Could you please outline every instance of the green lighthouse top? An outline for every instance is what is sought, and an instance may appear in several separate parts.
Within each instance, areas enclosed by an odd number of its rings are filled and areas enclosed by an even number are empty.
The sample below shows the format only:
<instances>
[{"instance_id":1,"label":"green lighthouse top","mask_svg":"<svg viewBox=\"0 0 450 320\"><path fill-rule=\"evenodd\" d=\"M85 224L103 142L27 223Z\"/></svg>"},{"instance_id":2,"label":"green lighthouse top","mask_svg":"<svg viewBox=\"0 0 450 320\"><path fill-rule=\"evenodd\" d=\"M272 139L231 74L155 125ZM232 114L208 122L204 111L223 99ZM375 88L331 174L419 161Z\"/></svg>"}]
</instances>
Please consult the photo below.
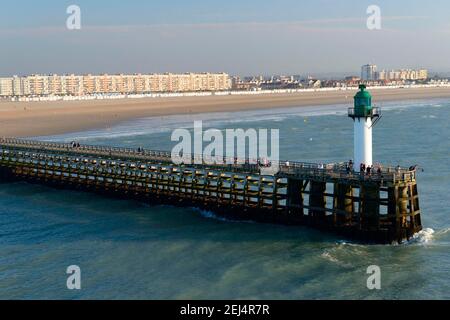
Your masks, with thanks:
<instances>
[{"instance_id":1,"label":"green lighthouse top","mask_svg":"<svg viewBox=\"0 0 450 320\"><path fill-rule=\"evenodd\" d=\"M366 85L362 84L359 87L360 91L358 91L354 98L354 116L359 117L366 117L371 115L372 107L372 98L371 94L367 91L366 90Z\"/></svg>"},{"instance_id":2,"label":"green lighthouse top","mask_svg":"<svg viewBox=\"0 0 450 320\"><path fill-rule=\"evenodd\" d=\"M359 87L360 91L358 91L354 97L354 107L349 108L348 112L348 116L354 120L357 118L370 118L372 119L377 118L377 119L381 118L381 109L377 107L372 107L372 97L370 92L366 91L366 85L362 84Z\"/></svg>"}]
</instances>

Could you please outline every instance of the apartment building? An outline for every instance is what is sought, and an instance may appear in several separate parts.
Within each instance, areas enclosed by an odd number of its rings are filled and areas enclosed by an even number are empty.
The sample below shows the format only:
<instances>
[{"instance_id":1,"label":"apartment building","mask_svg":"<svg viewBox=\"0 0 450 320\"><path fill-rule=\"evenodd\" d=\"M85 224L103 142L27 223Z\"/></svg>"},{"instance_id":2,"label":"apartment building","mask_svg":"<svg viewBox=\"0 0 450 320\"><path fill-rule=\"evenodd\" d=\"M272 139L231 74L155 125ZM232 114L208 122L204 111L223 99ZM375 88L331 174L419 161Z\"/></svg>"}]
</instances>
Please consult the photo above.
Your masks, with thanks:
<instances>
[{"instance_id":1,"label":"apartment building","mask_svg":"<svg viewBox=\"0 0 450 320\"><path fill-rule=\"evenodd\" d=\"M62 80L65 84L65 94L68 95L78 96L84 94L84 80L83 76L80 76L72 74L71 75L67 75L62 77L63 80Z\"/></svg>"},{"instance_id":2,"label":"apartment building","mask_svg":"<svg viewBox=\"0 0 450 320\"><path fill-rule=\"evenodd\" d=\"M49 95L50 93L50 86L49 88L50 77L41 75L32 75L27 77L26 85L30 95L34 95L38 96L43 95Z\"/></svg>"},{"instance_id":3,"label":"apartment building","mask_svg":"<svg viewBox=\"0 0 450 320\"><path fill-rule=\"evenodd\" d=\"M417 80L426 80L428 77L428 71L425 69L414 70L412 69L402 69L400 70L392 70L388 71L384 70L377 72L376 71L376 75L375 80L389 80L391 81L408 80L412 81Z\"/></svg>"},{"instance_id":4,"label":"apartment building","mask_svg":"<svg viewBox=\"0 0 450 320\"><path fill-rule=\"evenodd\" d=\"M35 96L58 95L71 95L75 96L97 94L135 94L150 93L173 92L219 91L231 90L231 83L229 75L225 73L193 73L177 74L167 73L165 74L142 74L126 75L124 74L112 75L105 74L97 75L88 74L84 75L76 75L72 74L68 75L33 75L22 77L0 78L0 96Z\"/></svg>"},{"instance_id":5,"label":"apartment building","mask_svg":"<svg viewBox=\"0 0 450 320\"><path fill-rule=\"evenodd\" d=\"M4 96L2 97L9 96L13 96L14 94L14 87L13 78L0 78L0 96Z\"/></svg>"},{"instance_id":6,"label":"apartment building","mask_svg":"<svg viewBox=\"0 0 450 320\"><path fill-rule=\"evenodd\" d=\"M66 85L65 78L57 75L52 75L48 77L48 94L57 95L61 95L66 94Z\"/></svg>"}]
</instances>

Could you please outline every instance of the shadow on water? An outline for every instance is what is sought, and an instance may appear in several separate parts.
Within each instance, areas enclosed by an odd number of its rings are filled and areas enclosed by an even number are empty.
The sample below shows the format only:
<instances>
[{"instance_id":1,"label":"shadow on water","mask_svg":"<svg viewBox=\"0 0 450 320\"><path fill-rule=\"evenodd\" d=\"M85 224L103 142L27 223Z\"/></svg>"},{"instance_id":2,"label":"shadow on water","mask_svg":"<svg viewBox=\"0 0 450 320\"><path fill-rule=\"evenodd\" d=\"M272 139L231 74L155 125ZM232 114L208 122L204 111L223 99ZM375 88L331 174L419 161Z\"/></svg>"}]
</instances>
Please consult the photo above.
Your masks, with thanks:
<instances>
[{"instance_id":1,"label":"shadow on water","mask_svg":"<svg viewBox=\"0 0 450 320\"><path fill-rule=\"evenodd\" d=\"M105 196L75 191L59 190L43 186L19 182L10 184L0 184L0 194L3 199L9 199L1 201L3 208L8 207L8 213L15 215L16 221L21 223L16 229L5 225L0 235L0 240L5 237L14 243L27 244L35 243L40 240L46 243L61 241L61 237L76 240L100 239L115 241L142 241L155 239L156 233L159 240L205 239L223 242L261 241L265 242L276 241L290 241L326 243L339 241L340 238L310 228L299 226L287 226L258 223L250 221L238 221L228 220L209 212L194 208L185 208L163 205L152 205L137 201L110 198ZM228 236L231 231L233 236Z\"/></svg>"}]
</instances>

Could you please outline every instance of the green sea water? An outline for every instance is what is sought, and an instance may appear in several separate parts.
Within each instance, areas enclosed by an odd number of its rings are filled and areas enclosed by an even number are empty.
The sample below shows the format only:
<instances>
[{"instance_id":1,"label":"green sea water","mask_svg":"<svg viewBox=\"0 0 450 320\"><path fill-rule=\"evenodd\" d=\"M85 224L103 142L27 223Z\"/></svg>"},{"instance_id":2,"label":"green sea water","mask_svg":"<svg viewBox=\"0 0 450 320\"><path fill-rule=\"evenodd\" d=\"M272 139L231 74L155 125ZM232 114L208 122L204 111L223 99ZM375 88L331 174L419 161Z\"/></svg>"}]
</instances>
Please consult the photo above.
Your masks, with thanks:
<instances>
[{"instance_id":1,"label":"green sea water","mask_svg":"<svg viewBox=\"0 0 450 320\"><path fill-rule=\"evenodd\" d=\"M55 189L23 183L0 183L0 299L296 299L450 299L450 293L450 103L442 100L430 100L383 104L383 117L374 130L374 161L405 166L417 164L425 170L419 174L419 189L424 231L408 243L393 246L365 245L350 242L345 239L306 228L230 221L216 217L213 213L190 208L177 208L169 206L153 206L138 202L106 198L93 194ZM346 106L319 107L150 118L126 122L114 127L38 139L57 141L77 140L83 143L138 147L169 150L175 145L170 140L171 130L182 127L191 128L194 120L203 120L204 128L280 128L280 158L310 162L327 162L346 161L352 157L353 125L346 115ZM77 264L81 269L82 290L68 290L66 286L66 267ZM381 269L381 290L368 290L366 268L377 264Z\"/></svg>"}]
</instances>

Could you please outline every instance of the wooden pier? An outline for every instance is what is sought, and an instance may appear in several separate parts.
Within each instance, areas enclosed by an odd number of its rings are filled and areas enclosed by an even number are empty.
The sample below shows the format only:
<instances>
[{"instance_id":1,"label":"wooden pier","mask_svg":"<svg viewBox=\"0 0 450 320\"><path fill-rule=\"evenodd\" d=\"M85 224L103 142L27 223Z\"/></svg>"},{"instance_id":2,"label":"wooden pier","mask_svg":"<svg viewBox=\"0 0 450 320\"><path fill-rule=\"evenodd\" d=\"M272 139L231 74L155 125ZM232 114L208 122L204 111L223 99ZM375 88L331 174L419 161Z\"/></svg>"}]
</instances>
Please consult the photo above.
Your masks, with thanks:
<instances>
[{"instance_id":1,"label":"wooden pier","mask_svg":"<svg viewBox=\"0 0 450 320\"><path fill-rule=\"evenodd\" d=\"M150 203L197 207L235 219L292 225L305 225L336 233L355 240L372 243L401 243L422 229L415 170L386 167L381 172L370 175L348 172L344 163L325 165L310 164L290 161L279 163L279 172L274 175L264 175L259 166L250 164L216 165L176 165L172 163L170 153L162 151L153 151L83 145L75 148L70 144L43 142L0 138L0 181L20 180L62 188L90 191L117 197L130 198Z\"/></svg>"}]
</instances>

